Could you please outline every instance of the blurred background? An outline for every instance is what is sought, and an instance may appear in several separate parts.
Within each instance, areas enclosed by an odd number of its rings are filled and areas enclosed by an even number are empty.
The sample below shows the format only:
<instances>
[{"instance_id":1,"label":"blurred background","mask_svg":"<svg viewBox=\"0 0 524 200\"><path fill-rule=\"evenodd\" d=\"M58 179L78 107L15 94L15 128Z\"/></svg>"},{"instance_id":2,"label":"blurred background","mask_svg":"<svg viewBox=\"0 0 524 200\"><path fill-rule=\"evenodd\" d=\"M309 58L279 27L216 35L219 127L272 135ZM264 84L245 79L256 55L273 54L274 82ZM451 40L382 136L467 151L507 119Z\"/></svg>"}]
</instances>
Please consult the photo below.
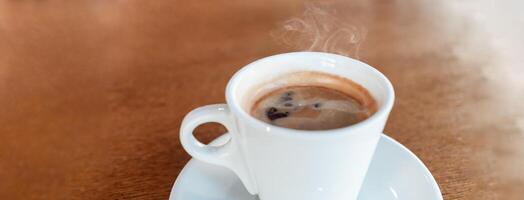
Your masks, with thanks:
<instances>
[{"instance_id":1,"label":"blurred background","mask_svg":"<svg viewBox=\"0 0 524 200\"><path fill-rule=\"evenodd\" d=\"M183 115L201 105L224 102L224 87L233 73L243 66L259 58L283 52L308 50L333 52L357 58L377 68L390 78L396 90L397 98L385 132L406 146L421 158L436 178L446 200L524 199L524 90L524 14L522 1L465 0L457 1L402 0L300 1L296 0L242 1L127 1L121 0L103 1L1 0L0 5L0 199L167 199L172 185L181 169L190 158L183 150L178 140L178 130ZM217 124L200 126L195 134L203 141L210 141L226 130Z\"/></svg>"}]
</instances>

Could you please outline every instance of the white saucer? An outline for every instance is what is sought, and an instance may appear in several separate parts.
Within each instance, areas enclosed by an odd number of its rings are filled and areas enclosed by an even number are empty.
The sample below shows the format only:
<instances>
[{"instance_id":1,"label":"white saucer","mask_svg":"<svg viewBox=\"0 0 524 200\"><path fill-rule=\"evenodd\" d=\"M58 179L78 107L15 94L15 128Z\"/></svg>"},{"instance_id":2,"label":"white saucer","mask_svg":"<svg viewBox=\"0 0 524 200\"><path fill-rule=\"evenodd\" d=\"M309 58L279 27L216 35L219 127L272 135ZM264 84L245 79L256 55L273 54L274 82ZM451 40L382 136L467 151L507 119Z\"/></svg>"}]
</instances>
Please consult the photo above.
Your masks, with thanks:
<instances>
[{"instance_id":1,"label":"white saucer","mask_svg":"<svg viewBox=\"0 0 524 200\"><path fill-rule=\"evenodd\" d=\"M417 157L405 147L393 139L385 135L382 135L374 156L361 192L358 199L361 200L441 200L443 199L438 185L429 171ZM172 189L169 200L257 200L258 198L249 194L234 173L227 169L222 167L205 163L192 159L184 168L179 175ZM220 145L229 140L229 134L225 134L213 141L210 145Z\"/></svg>"}]
</instances>

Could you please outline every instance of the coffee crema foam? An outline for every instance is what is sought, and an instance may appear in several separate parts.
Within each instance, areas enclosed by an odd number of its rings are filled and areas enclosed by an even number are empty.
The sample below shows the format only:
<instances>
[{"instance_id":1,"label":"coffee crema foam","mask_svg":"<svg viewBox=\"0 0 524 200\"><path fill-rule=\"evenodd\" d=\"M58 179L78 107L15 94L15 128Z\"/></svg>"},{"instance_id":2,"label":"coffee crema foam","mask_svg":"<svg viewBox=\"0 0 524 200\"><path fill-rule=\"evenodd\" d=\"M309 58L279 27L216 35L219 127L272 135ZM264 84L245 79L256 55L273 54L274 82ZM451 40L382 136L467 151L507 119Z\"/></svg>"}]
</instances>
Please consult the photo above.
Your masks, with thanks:
<instances>
[{"instance_id":1,"label":"coffee crema foam","mask_svg":"<svg viewBox=\"0 0 524 200\"><path fill-rule=\"evenodd\" d=\"M306 130L322 130L340 128L352 125L364 120L376 112L377 106L375 101L366 89L352 81L344 78L328 74L316 72L302 72L290 76L283 82L294 82L294 84L273 88L261 95L257 99L252 105L250 111L251 115L256 118L265 122L278 126L295 129ZM297 84L304 76L307 77L308 83Z\"/></svg>"}]
</instances>

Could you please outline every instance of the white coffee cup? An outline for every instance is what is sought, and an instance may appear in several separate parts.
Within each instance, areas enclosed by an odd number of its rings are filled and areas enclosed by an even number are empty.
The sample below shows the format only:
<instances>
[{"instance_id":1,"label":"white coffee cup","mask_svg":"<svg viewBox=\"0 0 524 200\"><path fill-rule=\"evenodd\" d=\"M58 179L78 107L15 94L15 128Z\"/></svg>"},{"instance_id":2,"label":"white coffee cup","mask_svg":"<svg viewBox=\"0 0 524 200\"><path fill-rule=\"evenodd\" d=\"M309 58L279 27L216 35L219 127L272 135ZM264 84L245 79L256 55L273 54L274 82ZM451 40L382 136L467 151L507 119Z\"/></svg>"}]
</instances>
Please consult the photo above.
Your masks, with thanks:
<instances>
[{"instance_id":1,"label":"white coffee cup","mask_svg":"<svg viewBox=\"0 0 524 200\"><path fill-rule=\"evenodd\" d=\"M394 102L394 90L389 80L379 71L364 63L347 57L333 54L316 52L293 52L267 57L256 61L246 66L236 73L228 83L226 91L226 104L209 105L195 109L184 118L180 131L180 140L185 150L196 159L228 168L235 172L251 194L257 194L261 200L356 200L377 144ZM254 89L272 78L295 72L313 71L331 74L349 79L366 88L377 102L378 111L362 122L342 128L316 131L289 129L268 124L251 116L246 106L254 102L247 102ZM231 135L230 141L220 147L205 145L195 139L192 132L197 126L208 122L217 122L223 124Z\"/></svg>"}]
</instances>

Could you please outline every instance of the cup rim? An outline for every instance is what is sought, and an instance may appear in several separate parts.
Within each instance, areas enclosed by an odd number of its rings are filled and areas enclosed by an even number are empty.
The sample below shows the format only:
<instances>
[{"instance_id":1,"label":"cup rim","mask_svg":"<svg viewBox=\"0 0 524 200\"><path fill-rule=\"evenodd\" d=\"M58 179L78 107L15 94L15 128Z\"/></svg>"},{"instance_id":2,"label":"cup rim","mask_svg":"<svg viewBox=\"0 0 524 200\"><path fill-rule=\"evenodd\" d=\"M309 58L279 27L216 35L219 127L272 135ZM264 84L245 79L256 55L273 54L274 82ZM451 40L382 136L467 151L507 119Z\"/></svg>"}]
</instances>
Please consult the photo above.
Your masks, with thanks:
<instances>
[{"instance_id":1,"label":"cup rim","mask_svg":"<svg viewBox=\"0 0 524 200\"><path fill-rule=\"evenodd\" d=\"M383 116L387 116L391 110L394 103L394 98L395 96L393 87L390 81L381 72L367 64L358 60L349 57L331 53L308 51L303 51L301 52L292 52L273 55L256 60L246 65L236 72L226 86L226 102L234 114L242 120L244 120L255 126L266 130L266 132L271 132L280 135L295 137L297 136L308 137L319 137L326 136L352 134L354 130L369 126L377 121ZM248 70L257 66L259 62L265 61L278 57L297 56L295 55L310 56L337 57L357 64L363 66L377 77L386 87L386 98L383 103L373 115L362 121L351 125L339 128L320 130L305 130L295 129L277 126L267 123L252 116L242 108L240 101L235 94L236 87L240 82L241 76Z\"/></svg>"}]
</instances>

